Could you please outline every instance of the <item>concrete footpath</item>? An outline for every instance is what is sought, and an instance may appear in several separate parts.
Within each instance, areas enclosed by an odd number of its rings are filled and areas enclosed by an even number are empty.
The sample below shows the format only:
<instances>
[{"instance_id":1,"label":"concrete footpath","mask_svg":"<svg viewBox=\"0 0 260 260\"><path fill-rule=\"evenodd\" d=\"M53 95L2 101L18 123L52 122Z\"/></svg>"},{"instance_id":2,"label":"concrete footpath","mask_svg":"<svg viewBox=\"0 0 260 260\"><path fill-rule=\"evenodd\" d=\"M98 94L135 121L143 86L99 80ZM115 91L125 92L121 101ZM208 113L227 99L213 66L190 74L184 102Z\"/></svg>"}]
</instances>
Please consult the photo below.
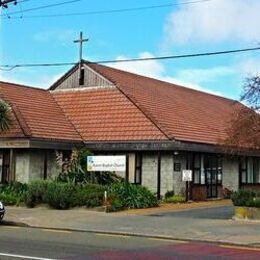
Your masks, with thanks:
<instances>
[{"instance_id":1,"label":"concrete footpath","mask_svg":"<svg viewBox=\"0 0 260 260\"><path fill-rule=\"evenodd\" d=\"M235 221L231 219L233 208L228 200L223 202L217 202L193 203L189 205L173 205L175 206L164 205L160 208L139 210L133 210L116 213L107 213L88 210L82 208L62 211L49 209L45 207L41 207L30 209L19 207L7 207L7 212L5 218L6 223L22 224L32 227L92 232L110 233L115 234L143 236L179 240L187 240L230 244L242 246L247 246L260 247L260 222Z\"/></svg>"}]
</instances>

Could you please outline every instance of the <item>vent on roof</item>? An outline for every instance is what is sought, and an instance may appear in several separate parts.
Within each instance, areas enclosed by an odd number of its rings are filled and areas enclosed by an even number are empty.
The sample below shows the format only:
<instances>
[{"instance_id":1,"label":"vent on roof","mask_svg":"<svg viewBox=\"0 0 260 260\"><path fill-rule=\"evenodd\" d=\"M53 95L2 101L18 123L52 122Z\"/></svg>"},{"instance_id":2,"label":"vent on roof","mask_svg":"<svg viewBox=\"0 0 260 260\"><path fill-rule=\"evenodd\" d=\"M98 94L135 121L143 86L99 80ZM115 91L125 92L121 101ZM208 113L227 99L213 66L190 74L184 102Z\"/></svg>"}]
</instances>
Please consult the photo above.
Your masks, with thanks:
<instances>
[{"instance_id":1,"label":"vent on roof","mask_svg":"<svg viewBox=\"0 0 260 260\"><path fill-rule=\"evenodd\" d=\"M84 83L85 79L84 81L85 76L85 72L84 67L82 67L80 68L79 77L79 84L80 86L84 86Z\"/></svg>"}]
</instances>

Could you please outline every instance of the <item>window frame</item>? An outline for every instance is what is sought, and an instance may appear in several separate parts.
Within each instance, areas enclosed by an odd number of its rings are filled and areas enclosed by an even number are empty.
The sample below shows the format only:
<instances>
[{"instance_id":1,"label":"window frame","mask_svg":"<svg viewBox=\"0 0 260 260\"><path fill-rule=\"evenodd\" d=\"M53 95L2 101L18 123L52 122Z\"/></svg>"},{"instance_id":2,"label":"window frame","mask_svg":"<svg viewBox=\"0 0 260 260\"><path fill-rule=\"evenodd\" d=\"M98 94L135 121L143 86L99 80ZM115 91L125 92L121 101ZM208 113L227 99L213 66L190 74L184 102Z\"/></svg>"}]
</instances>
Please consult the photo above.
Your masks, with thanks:
<instances>
[{"instance_id":1,"label":"window frame","mask_svg":"<svg viewBox=\"0 0 260 260\"><path fill-rule=\"evenodd\" d=\"M142 159L143 159L142 157L142 153L135 153L135 165L134 180L134 184L141 185L142 183ZM139 170L139 174L140 174L138 183L137 181L137 170ZM137 164L137 158L139 155L139 163L140 165Z\"/></svg>"},{"instance_id":2,"label":"window frame","mask_svg":"<svg viewBox=\"0 0 260 260\"><path fill-rule=\"evenodd\" d=\"M239 157L239 174L240 184L243 185L260 185L260 174L258 173L259 174L258 178L258 182L257 183L257 178L256 165L258 160L258 167L260 168L260 157L256 157L242 156L244 157ZM248 164L249 164L250 158L252 158L251 162L252 162L252 183L249 179L249 170L250 168ZM243 174L245 174L245 182L243 179ZM244 162L244 164L242 160L246 160ZM258 169L259 172L260 170L260 169ZM245 167L242 166L245 165Z\"/></svg>"}]
</instances>

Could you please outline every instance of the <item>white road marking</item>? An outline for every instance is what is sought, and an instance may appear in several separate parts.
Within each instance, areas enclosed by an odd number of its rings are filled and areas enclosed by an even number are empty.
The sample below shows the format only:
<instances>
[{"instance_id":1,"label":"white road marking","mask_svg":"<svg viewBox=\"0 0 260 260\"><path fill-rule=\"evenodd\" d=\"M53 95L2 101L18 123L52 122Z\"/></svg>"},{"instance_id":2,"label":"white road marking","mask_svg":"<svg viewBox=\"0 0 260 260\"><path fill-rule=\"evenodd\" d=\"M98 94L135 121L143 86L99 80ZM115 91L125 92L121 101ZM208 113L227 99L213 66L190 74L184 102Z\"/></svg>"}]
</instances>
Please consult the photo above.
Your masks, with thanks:
<instances>
[{"instance_id":1,"label":"white road marking","mask_svg":"<svg viewBox=\"0 0 260 260\"><path fill-rule=\"evenodd\" d=\"M47 229L41 229L41 231L49 232L58 233L69 233L67 234L73 233L71 231L61 230Z\"/></svg>"},{"instance_id":2,"label":"white road marking","mask_svg":"<svg viewBox=\"0 0 260 260\"><path fill-rule=\"evenodd\" d=\"M56 259L44 258L38 257L28 256L22 255L10 254L4 253L0 253L0 256L3 256L17 258L25 259L40 260L58 260Z\"/></svg>"},{"instance_id":3,"label":"white road marking","mask_svg":"<svg viewBox=\"0 0 260 260\"><path fill-rule=\"evenodd\" d=\"M156 241L160 241L170 243L174 243L178 244L178 243L182 244L186 244L190 242L187 241L179 240L168 239L160 238L147 238L150 240Z\"/></svg>"},{"instance_id":4,"label":"white road marking","mask_svg":"<svg viewBox=\"0 0 260 260\"><path fill-rule=\"evenodd\" d=\"M131 236L126 235L112 234L107 234L99 233L95 233L96 236L100 236L113 237L125 238L129 238Z\"/></svg>"}]
</instances>

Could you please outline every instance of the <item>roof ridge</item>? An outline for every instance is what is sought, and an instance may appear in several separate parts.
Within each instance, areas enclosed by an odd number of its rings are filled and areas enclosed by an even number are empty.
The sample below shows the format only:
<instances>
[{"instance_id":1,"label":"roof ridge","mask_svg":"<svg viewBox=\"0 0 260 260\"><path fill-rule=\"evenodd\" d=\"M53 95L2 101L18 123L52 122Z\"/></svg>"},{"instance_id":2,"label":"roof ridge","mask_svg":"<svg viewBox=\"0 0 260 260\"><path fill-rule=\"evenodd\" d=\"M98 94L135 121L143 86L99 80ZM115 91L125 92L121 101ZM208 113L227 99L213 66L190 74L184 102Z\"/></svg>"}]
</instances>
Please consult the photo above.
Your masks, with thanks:
<instances>
[{"instance_id":1,"label":"roof ridge","mask_svg":"<svg viewBox=\"0 0 260 260\"><path fill-rule=\"evenodd\" d=\"M103 67L109 69L114 70L119 72L128 74L132 75L136 77L145 78L151 80L156 81L169 85L179 88L181 88L186 91L190 91L207 95L222 99L224 99L230 102L239 102L237 100L221 96L217 95L218 94L209 93L204 91L191 88L177 84L162 80L147 76L135 73L120 69L92 62L84 61L87 64L91 64ZM115 85L115 82L114 83Z\"/></svg>"}]
</instances>

